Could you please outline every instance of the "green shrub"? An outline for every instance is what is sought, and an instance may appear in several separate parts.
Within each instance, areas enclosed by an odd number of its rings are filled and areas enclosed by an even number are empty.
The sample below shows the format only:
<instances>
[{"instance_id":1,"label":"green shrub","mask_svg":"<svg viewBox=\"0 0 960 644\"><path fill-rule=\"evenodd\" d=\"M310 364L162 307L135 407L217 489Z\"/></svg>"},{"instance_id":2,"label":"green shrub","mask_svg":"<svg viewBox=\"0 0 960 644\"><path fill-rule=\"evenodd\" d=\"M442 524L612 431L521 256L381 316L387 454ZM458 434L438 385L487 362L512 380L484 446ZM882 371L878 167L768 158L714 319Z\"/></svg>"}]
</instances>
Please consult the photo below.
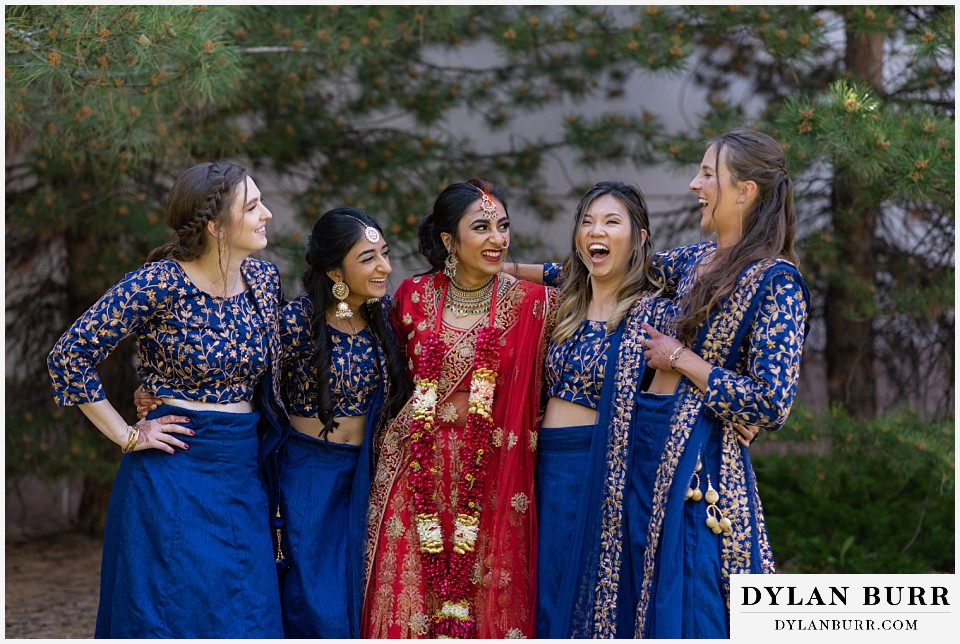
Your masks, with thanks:
<instances>
[{"instance_id":1,"label":"green shrub","mask_svg":"<svg viewBox=\"0 0 960 644\"><path fill-rule=\"evenodd\" d=\"M855 420L837 407L816 413L798 406L783 429L766 435L753 448L753 461L778 570L785 573L954 573L955 510L954 419L930 421L912 410L899 410L871 420Z\"/></svg>"}]
</instances>

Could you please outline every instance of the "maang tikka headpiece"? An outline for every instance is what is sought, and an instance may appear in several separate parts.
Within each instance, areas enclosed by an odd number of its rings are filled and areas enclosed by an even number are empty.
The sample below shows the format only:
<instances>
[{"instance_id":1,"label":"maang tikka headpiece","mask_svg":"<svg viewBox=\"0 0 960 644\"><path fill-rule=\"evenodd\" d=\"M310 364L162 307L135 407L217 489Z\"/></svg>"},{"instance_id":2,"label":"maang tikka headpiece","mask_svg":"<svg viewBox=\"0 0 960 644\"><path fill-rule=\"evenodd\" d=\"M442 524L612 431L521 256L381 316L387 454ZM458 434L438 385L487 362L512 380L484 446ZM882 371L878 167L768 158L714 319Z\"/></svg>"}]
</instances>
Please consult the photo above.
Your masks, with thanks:
<instances>
[{"instance_id":1,"label":"maang tikka headpiece","mask_svg":"<svg viewBox=\"0 0 960 644\"><path fill-rule=\"evenodd\" d=\"M495 220L498 215L496 206L490 197L485 192L481 190L481 216L486 219L491 220Z\"/></svg>"},{"instance_id":2,"label":"maang tikka headpiece","mask_svg":"<svg viewBox=\"0 0 960 644\"><path fill-rule=\"evenodd\" d=\"M351 215L347 215L360 223L364 228L364 237L371 243L377 243L381 237L380 232L374 227L368 225L360 219Z\"/></svg>"}]
</instances>

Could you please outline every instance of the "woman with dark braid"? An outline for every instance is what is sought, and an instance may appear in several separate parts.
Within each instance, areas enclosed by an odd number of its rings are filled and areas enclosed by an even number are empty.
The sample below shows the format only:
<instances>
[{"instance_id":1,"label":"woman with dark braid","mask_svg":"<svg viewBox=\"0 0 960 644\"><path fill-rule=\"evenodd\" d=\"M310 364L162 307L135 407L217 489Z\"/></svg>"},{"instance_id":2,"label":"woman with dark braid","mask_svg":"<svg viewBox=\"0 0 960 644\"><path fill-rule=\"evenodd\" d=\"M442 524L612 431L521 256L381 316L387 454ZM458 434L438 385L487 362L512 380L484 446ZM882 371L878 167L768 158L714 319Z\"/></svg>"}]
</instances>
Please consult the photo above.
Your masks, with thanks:
<instances>
[{"instance_id":1,"label":"woman with dark braid","mask_svg":"<svg viewBox=\"0 0 960 644\"><path fill-rule=\"evenodd\" d=\"M230 162L202 163L184 172L169 190L167 220L174 233L172 241L155 250L142 267L126 275L68 329L49 354L48 364L57 403L77 406L104 435L120 446L124 454L116 477L108 513L101 570L100 601L95 636L118 638L278 638L283 636L278 584L268 514L268 490L261 472L266 455L279 445L284 409L280 396L280 279L276 266L249 256L267 246L266 223L272 218L254 181L244 169ZM137 338L139 379L164 403L134 425L128 425L105 396L96 367L128 335Z\"/></svg>"},{"instance_id":2,"label":"woman with dark braid","mask_svg":"<svg viewBox=\"0 0 960 644\"><path fill-rule=\"evenodd\" d=\"M293 430L269 461L279 464L276 485L279 511L273 516L280 530L281 603L286 638L359 638L369 493L374 464L373 441L385 420L395 414L410 395L409 378L390 319L391 298L387 295L387 279L391 272L389 249L379 224L360 209L340 206L323 214L316 222L307 244L304 294L283 306L281 323L282 359L281 390ZM140 388L134 397L139 410L152 410L161 403Z\"/></svg>"},{"instance_id":3,"label":"woman with dark braid","mask_svg":"<svg viewBox=\"0 0 960 644\"><path fill-rule=\"evenodd\" d=\"M283 447L280 473L281 511L286 527L283 551L289 565L281 586L285 636L289 638L359 638L369 493L374 464L373 441L383 422L402 407L410 393L409 378L390 319L390 299L387 295L387 279L391 271L389 248L377 223L360 209L343 207L328 211L318 219L309 238L306 258L308 267L303 277L304 295L286 304L283 310L283 391L294 430Z\"/></svg>"}]
</instances>

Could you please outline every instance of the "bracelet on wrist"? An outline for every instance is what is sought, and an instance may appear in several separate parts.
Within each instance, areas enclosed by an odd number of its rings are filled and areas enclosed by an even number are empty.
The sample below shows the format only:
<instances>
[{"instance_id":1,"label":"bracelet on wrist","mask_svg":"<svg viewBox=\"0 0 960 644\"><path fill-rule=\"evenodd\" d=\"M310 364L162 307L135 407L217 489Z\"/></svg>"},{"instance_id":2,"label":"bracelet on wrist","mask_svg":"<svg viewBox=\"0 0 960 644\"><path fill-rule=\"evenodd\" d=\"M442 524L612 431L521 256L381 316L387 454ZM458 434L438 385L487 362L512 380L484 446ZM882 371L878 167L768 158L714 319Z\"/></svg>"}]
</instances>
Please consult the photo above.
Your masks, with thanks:
<instances>
[{"instance_id":1,"label":"bracelet on wrist","mask_svg":"<svg viewBox=\"0 0 960 644\"><path fill-rule=\"evenodd\" d=\"M126 454L134 450L138 443L139 442L140 432L139 428L132 426L128 426L128 439L126 444L122 448L122 453Z\"/></svg>"},{"instance_id":2,"label":"bracelet on wrist","mask_svg":"<svg viewBox=\"0 0 960 644\"><path fill-rule=\"evenodd\" d=\"M688 350L688 347L684 345L680 345L671 355L669 359L669 365L671 370L676 370L676 363L684 351Z\"/></svg>"}]
</instances>

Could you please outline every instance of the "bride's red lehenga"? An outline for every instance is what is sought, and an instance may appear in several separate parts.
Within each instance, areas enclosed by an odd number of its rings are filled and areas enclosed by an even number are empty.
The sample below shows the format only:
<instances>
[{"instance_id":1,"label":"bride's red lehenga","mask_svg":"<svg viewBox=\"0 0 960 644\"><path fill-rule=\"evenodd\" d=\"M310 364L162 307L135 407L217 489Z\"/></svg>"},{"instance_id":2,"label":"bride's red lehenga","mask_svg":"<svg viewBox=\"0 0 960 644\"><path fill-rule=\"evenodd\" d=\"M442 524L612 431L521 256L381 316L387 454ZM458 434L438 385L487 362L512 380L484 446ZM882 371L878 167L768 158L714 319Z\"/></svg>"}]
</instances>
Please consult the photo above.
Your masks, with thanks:
<instances>
[{"instance_id":1,"label":"bride's red lehenga","mask_svg":"<svg viewBox=\"0 0 960 644\"><path fill-rule=\"evenodd\" d=\"M431 388L421 387L378 440L378 461L371 492L366 586L362 630L363 638L433 638L445 634L483 638L534 637L536 586L536 517L533 479L544 352L552 326L555 291L504 275L498 276L493 311L468 330L455 329L439 321L447 278L440 273L405 280L396 293L393 315L399 338L405 342L408 367L416 385L439 365L435 400ZM451 393L475 391L472 397L483 410L484 382L494 381L490 423L477 416L468 431L464 396L460 396L460 410L447 399ZM494 328L490 356L478 355L477 337L492 319ZM438 523L443 552L421 552L420 534L435 536ZM442 363L429 356L435 331L443 347ZM493 372L492 378L476 367L486 361ZM461 552L453 554L455 529ZM476 527L470 527L473 515L480 519ZM427 432L423 432L425 408L427 412ZM480 490L469 489L471 478ZM432 472L432 476L417 476L417 472Z\"/></svg>"}]
</instances>

